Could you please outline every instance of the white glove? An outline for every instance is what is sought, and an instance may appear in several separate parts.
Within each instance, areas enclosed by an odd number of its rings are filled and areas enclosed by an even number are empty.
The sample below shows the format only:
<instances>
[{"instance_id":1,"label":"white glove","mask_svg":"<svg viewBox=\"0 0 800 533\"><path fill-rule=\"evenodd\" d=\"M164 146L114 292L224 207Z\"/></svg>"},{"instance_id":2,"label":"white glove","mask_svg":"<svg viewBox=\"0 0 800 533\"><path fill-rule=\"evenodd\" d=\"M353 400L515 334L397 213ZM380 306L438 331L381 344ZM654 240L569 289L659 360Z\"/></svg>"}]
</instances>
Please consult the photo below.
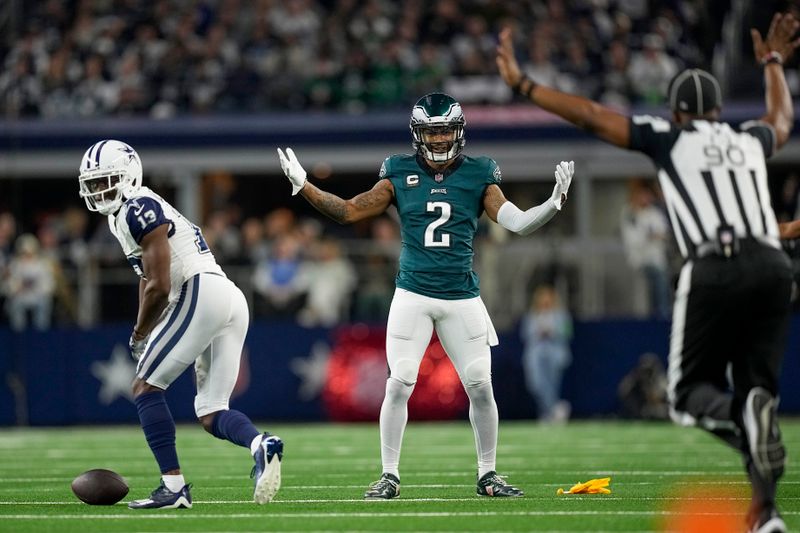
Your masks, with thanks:
<instances>
[{"instance_id":1,"label":"white glove","mask_svg":"<svg viewBox=\"0 0 800 533\"><path fill-rule=\"evenodd\" d=\"M307 175L291 148L286 148L286 155L279 147L277 150L282 170L292 183L292 196L296 195L301 190L305 184Z\"/></svg>"},{"instance_id":2,"label":"white glove","mask_svg":"<svg viewBox=\"0 0 800 533\"><path fill-rule=\"evenodd\" d=\"M567 162L563 161L556 166L555 174L556 184L551 197L557 209L560 210L567 198L567 193L571 183L574 172L574 161Z\"/></svg>"},{"instance_id":3,"label":"white glove","mask_svg":"<svg viewBox=\"0 0 800 533\"><path fill-rule=\"evenodd\" d=\"M147 336L143 339L139 340L134 340L134 335L132 332L129 342L129 346L131 353L132 358L137 361L139 361L145 350L147 345Z\"/></svg>"}]
</instances>

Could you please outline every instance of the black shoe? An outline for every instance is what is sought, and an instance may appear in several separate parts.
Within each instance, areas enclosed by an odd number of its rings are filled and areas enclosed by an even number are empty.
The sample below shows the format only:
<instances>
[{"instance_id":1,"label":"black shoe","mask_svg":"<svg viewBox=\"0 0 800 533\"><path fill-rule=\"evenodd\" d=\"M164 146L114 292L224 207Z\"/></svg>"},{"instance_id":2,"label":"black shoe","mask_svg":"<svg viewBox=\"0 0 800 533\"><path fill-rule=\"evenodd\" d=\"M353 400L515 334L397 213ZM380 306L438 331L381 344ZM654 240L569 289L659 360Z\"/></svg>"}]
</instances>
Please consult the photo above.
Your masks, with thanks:
<instances>
[{"instance_id":1,"label":"black shoe","mask_svg":"<svg viewBox=\"0 0 800 533\"><path fill-rule=\"evenodd\" d=\"M147 499L135 500L128 504L129 509L171 509L186 508L188 509L192 507L192 500L190 492L191 484L187 484L179 492L173 492L168 489L162 479L159 487L155 489Z\"/></svg>"},{"instance_id":2,"label":"black shoe","mask_svg":"<svg viewBox=\"0 0 800 533\"><path fill-rule=\"evenodd\" d=\"M400 480L392 474L388 473L383 473L380 479L370 484L369 489L364 493L364 498L377 500L382 499L391 499L397 497L400 491Z\"/></svg>"},{"instance_id":3,"label":"black shoe","mask_svg":"<svg viewBox=\"0 0 800 533\"><path fill-rule=\"evenodd\" d=\"M524 492L508 483L494 471L488 472L477 481L477 495L495 497L519 497L524 496Z\"/></svg>"},{"instance_id":4,"label":"black shoe","mask_svg":"<svg viewBox=\"0 0 800 533\"><path fill-rule=\"evenodd\" d=\"M743 412L743 422L749 450L755 469L765 481L775 481L783 474L786 452L782 442L776 412L778 401L765 389L761 387L755 387L748 394Z\"/></svg>"},{"instance_id":5,"label":"black shoe","mask_svg":"<svg viewBox=\"0 0 800 533\"><path fill-rule=\"evenodd\" d=\"M775 507L762 511L756 521L752 523L748 533L785 533L788 531L786 525Z\"/></svg>"}]
</instances>

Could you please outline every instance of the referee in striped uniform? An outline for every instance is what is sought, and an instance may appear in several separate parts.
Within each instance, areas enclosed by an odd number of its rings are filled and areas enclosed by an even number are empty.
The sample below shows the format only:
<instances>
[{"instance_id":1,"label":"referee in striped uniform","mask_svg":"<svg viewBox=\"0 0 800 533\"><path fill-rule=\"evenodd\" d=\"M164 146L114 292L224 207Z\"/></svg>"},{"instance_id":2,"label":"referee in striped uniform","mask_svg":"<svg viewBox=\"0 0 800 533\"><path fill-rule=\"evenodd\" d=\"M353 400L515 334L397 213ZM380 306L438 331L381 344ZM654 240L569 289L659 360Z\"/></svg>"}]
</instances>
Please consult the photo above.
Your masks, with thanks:
<instances>
[{"instance_id":1,"label":"referee in striped uniform","mask_svg":"<svg viewBox=\"0 0 800 533\"><path fill-rule=\"evenodd\" d=\"M541 107L617 146L645 153L655 163L674 233L685 261L676 290L669 358L669 392L672 418L683 425L697 425L711 432L741 452L752 486L752 502L747 518L750 531L761 533L787 531L776 505L776 485L784 470L785 454L777 421L778 383L790 315L791 265L780 245L778 226L770 201L765 160L788 140L795 116L782 65L800 44L794 37L800 24L791 14L775 14L765 40L757 30L751 30L755 55L764 70L766 113L760 120L746 122L737 129L719 120L721 97L719 85L712 75L699 69L688 69L678 74L667 89L673 121L647 116L625 117L595 102L540 85L521 73L513 52L510 29L501 32L496 63L506 83Z\"/></svg>"}]
</instances>

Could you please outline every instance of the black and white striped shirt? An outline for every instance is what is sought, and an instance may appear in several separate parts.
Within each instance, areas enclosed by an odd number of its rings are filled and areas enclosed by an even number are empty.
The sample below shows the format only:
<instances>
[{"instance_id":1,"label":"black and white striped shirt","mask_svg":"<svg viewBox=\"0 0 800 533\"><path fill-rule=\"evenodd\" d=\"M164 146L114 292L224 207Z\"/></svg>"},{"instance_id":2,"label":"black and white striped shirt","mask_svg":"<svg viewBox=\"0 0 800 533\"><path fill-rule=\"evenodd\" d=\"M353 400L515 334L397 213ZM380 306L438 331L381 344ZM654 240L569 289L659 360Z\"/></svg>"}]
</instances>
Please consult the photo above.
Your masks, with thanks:
<instances>
[{"instance_id":1,"label":"black and white striped shirt","mask_svg":"<svg viewBox=\"0 0 800 533\"><path fill-rule=\"evenodd\" d=\"M776 144L775 132L771 125L760 121L752 121L742 124L737 132L728 123L696 120L685 126L680 126L657 117L641 115L630 118L630 148L647 154L658 167L658 176L675 236L684 259L695 257L699 246L716 241L718 229L722 226L731 226L739 238L751 237L776 248L780 248L778 225L770 200L765 159L772 155Z\"/></svg>"}]
</instances>

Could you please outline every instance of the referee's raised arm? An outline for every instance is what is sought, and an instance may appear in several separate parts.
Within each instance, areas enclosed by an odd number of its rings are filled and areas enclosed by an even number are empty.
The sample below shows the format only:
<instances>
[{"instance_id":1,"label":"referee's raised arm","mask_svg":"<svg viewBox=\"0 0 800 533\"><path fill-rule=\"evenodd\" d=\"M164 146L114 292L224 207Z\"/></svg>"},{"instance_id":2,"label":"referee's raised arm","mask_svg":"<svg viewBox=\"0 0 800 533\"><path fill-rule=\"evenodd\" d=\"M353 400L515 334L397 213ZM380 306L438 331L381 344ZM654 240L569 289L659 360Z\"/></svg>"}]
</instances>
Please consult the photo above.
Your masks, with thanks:
<instances>
[{"instance_id":1,"label":"referee's raised arm","mask_svg":"<svg viewBox=\"0 0 800 533\"><path fill-rule=\"evenodd\" d=\"M496 61L501 76L510 87L528 98L539 107L558 116L612 144L625 148L629 148L630 134L628 117L596 102L580 96L571 95L537 83L522 73L514 54L511 29L506 27L500 32Z\"/></svg>"},{"instance_id":2,"label":"referee's raised arm","mask_svg":"<svg viewBox=\"0 0 800 533\"><path fill-rule=\"evenodd\" d=\"M612 144L625 148L630 146L629 118L597 102L580 96L568 94L540 84L523 74L515 57L511 29L506 27L500 32L496 60L499 71L505 83L543 109L554 114ZM788 140L794 118L791 95L783 72L783 63L789 59L800 44L800 38L792 39L800 25L792 14L776 13L765 39L756 29L751 29L756 60L764 67L767 112L761 119L774 127L776 134L776 150Z\"/></svg>"},{"instance_id":3,"label":"referee's raised arm","mask_svg":"<svg viewBox=\"0 0 800 533\"><path fill-rule=\"evenodd\" d=\"M767 113L760 119L772 125L776 134L776 149L782 147L788 139L793 125L794 115L791 95L784 75L783 64L789 59L800 44L800 38L792 39L800 25L792 14L775 13L766 37L762 39L760 32L756 28L751 29L755 58L764 69L765 94Z\"/></svg>"}]
</instances>

